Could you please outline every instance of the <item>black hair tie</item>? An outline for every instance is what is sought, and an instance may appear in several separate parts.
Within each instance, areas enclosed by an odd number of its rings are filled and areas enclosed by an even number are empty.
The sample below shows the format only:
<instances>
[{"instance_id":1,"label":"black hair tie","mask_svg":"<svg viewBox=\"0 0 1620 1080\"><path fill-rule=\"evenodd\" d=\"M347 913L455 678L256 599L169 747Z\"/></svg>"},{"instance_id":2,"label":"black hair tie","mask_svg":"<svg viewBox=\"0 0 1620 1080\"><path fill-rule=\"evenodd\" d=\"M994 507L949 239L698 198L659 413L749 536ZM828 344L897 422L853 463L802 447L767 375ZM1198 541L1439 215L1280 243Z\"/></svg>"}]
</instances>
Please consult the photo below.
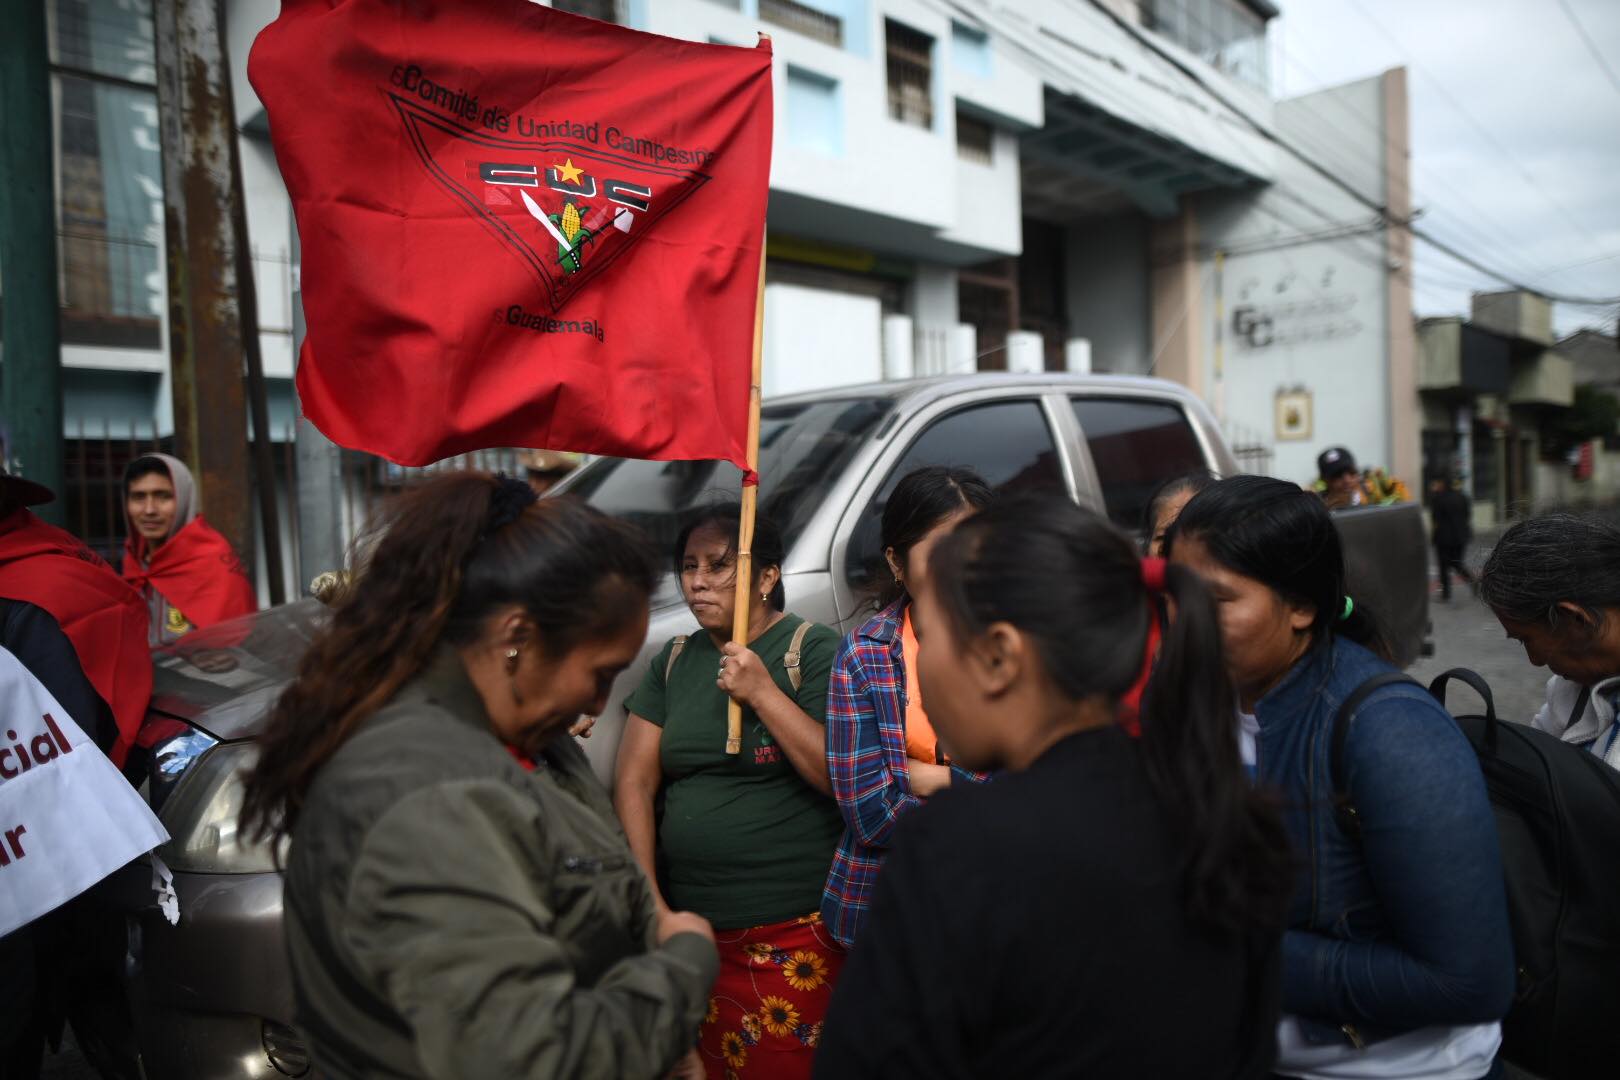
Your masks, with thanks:
<instances>
[{"instance_id":1,"label":"black hair tie","mask_svg":"<svg viewBox=\"0 0 1620 1080\"><path fill-rule=\"evenodd\" d=\"M502 473L496 475L485 531L486 537L519 518L528 507L537 501L538 496L528 483Z\"/></svg>"}]
</instances>

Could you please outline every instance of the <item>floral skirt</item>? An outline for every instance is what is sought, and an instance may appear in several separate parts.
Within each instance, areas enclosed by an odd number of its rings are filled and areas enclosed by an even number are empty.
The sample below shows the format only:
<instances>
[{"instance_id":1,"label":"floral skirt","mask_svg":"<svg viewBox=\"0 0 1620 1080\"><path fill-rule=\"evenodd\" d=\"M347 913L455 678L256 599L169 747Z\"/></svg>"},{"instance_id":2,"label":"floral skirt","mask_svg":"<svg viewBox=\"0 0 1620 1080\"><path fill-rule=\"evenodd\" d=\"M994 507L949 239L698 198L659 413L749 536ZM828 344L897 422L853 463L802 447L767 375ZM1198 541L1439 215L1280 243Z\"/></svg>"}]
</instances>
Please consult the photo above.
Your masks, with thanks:
<instances>
[{"instance_id":1,"label":"floral skirt","mask_svg":"<svg viewBox=\"0 0 1620 1080\"><path fill-rule=\"evenodd\" d=\"M795 920L743 930L716 931L721 966L698 1042L709 1080L746 1080L751 1077L787 1080L808 1080L836 976L842 967L845 953L823 926L818 913Z\"/></svg>"}]
</instances>

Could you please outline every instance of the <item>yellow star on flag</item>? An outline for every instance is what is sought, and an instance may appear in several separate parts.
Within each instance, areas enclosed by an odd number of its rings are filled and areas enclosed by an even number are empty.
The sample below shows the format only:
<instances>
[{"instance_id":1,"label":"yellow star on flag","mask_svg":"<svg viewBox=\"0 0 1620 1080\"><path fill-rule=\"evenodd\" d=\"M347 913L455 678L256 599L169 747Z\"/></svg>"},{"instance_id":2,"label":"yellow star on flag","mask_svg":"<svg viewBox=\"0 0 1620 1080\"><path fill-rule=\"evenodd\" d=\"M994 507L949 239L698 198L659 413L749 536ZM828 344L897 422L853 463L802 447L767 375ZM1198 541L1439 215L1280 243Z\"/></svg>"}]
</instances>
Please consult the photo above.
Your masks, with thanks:
<instances>
[{"instance_id":1,"label":"yellow star on flag","mask_svg":"<svg viewBox=\"0 0 1620 1080\"><path fill-rule=\"evenodd\" d=\"M573 165L570 157L561 166L554 166L555 171L562 182L570 184L578 184L583 170Z\"/></svg>"}]
</instances>

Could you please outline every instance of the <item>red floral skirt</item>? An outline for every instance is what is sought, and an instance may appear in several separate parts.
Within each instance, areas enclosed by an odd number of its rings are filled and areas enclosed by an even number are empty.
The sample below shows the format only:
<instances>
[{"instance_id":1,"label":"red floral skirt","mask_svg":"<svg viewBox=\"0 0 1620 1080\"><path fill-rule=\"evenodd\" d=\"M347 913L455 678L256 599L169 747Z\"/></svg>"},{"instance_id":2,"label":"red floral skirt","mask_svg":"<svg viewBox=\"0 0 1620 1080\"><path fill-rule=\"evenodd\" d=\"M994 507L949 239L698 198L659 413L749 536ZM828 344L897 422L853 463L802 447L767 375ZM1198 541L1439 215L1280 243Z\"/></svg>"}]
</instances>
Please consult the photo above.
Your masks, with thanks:
<instances>
[{"instance_id":1,"label":"red floral skirt","mask_svg":"<svg viewBox=\"0 0 1620 1080\"><path fill-rule=\"evenodd\" d=\"M721 966L698 1042L709 1080L745 1080L749 1078L808 1080L832 990L846 953L823 928L818 913L794 920L745 930L716 931Z\"/></svg>"}]
</instances>

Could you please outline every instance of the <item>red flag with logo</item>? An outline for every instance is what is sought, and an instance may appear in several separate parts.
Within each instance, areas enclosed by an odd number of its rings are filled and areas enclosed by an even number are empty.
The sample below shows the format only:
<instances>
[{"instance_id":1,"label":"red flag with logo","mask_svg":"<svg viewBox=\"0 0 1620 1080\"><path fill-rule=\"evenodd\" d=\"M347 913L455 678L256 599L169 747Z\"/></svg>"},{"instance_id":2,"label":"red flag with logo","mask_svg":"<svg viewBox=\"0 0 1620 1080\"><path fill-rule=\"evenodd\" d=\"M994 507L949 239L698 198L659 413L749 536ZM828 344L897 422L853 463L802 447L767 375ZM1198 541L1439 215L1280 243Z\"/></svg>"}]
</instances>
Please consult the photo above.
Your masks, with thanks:
<instances>
[{"instance_id":1,"label":"red flag with logo","mask_svg":"<svg viewBox=\"0 0 1620 1080\"><path fill-rule=\"evenodd\" d=\"M302 294L308 330L296 378L304 413L333 441L413 466L493 445L547 448L656 459L725 459L744 466L756 291L768 188L772 122L771 51L677 41L512 0L283 0L281 15L255 41L249 76L267 111L275 153L295 209L302 251Z\"/></svg>"}]
</instances>

